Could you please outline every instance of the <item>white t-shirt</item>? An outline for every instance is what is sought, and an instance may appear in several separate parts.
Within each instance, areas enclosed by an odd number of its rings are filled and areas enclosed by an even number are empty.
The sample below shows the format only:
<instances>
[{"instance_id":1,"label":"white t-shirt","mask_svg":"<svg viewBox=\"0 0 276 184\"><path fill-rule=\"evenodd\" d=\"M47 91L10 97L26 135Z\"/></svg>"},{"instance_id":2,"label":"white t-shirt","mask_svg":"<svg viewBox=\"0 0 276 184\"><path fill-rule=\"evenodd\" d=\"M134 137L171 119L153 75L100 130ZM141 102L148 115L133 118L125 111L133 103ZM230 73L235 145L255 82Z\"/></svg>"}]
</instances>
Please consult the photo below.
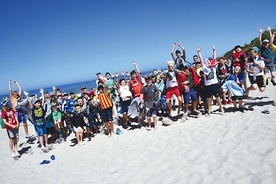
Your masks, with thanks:
<instances>
[{"instance_id":1,"label":"white t-shirt","mask_svg":"<svg viewBox=\"0 0 276 184\"><path fill-rule=\"evenodd\" d=\"M175 71L170 71L166 70L164 73L167 77L166 83L166 87L168 88L170 87L174 87L178 86L177 80L176 78Z\"/></svg>"},{"instance_id":2,"label":"white t-shirt","mask_svg":"<svg viewBox=\"0 0 276 184\"><path fill-rule=\"evenodd\" d=\"M131 97L132 95L132 94L129 89L129 86L127 85L123 86L120 86L119 90L121 98Z\"/></svg>"},{"instance_id":3,"label":"white t-shirt","mask_svg":"<svg viewBox=\"0 0 276 184\"><path fill-rule=\"evenodd\" d=\"M258 67L258 66L253 63L255 62L248 62L247 65L248 68L249 66L249 70L256 72L256 74L249 73L249 76L260 76L264 75L264 71L261 71ZM260 65L264 67L265 65L264 60L262 58L258 58L258 56L257 56L254 61L257 61Z\"/></svg>"},{"instance_id":4,"label":"white t-shirt","mask_svg":"<svg viewBox=\"0 0 276 184\"><path fill-rule=\"evenodd\" d=\"M214 67L208 68L205 64L202 69L204 73L204 81L206 86L209 86L213 84L217 84L218 82L217 74L216 71L216 67Z\"/></svg>"}]
</instances>

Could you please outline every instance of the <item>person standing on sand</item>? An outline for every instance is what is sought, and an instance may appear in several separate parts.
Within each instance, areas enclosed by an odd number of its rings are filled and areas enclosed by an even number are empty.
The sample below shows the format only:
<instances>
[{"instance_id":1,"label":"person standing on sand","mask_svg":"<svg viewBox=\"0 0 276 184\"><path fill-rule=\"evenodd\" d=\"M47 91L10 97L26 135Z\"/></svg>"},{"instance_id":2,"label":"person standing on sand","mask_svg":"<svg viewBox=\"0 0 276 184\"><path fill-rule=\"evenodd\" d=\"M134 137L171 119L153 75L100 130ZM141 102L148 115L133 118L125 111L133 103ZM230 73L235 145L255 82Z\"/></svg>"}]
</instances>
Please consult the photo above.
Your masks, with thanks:
<instances>
[{"instance_id":1,"label":"person standing on sand","mask_svg":"<svg viewBox=\"0 0 276 184\"><path fill-rule=\"evenodd\" d=\"M199 56L204 74L205 91L206 93L208 109L207 115L210 115L211 113L212 96L215 96L217 102L219 106L221 113L224 113L224 110L222 106L221 100L219 96L219 89L217 73L216 74L218 64L216 58L216 50L214 46L212 45L213 54L213 58L210 58L206 59L205 63L204 63L201 52L201 48L199 47L197 47L198 56Z\"/></svg>"},{"instance_id":2,"label":"person standing on sand","mask_svg":"<svg viewBox=\"0 0 276 184\"><path fill-rule=\"evenodd\" d=\"M43 108L45 99L44 101L44 98L43 89L40 89L41 96L42 96L41 100L39 99L38 98L33 100L33 103L28 96L28 92L24 92L27 97L27 98L32 110L32 113L34 124L35 129L38 134L39 138L40 145L43 152L48 152L50 148L48 145L48 137L46 124L45 117L46 114L44 109Z\"/></svg>"},{"instance_id":3,"label":"person standing on sand","mask_svg":"<svg viewBox=\"0 0 276 184\"><path fill-rule=\"evenodd\" d=\"M148 125L147 130L151 131L151 117L153 117L154 127L154 129L157 129L157 104L159 96L159 91L157 87L152 82L152 80L150 76L146 76L145 78L146 84L141 90L141 92L140 99L142 104L144 104L144 106L146 109L146 113Z\"/></svg>"},{"instance_id":4,"label":"person standing on sand","mask_svg":"<svg viewBox=\"0 0 276 184\"><path fill-rule=\"evenodd\" d=\"M16 114L16 112L10 107L8 102L6 101L4 101L3 103L2 101L3 109L1 112L1 116L5 125L6 129L9 139L9 145L11 153L11 156L15 159L17 159L20 155L18 152L17 139L19 124Z\"/></svg>"},{"instance_id":5,"label":"person standing on sand","mask_svg":"<svg viewBox=\"0 0 276 184\"><path fill-rule=\"evenodd\" d=\"M22 99L22 90L18 82L16 81L14 81L14 84L18 86L19 91L12 91L12 85L11 87L12 82L13 81L9 80L9 90L10 98L12 105L13 108L16 113L19 123L23 122L23 125L25 133L25 138L29 138L28 128L27 119L25 113L26 113L27 115L27 109L25 109L25 112L22 106L22 105L27 103L27 99L25 100Z\"/></svg>"},{"instance_id":6,"label":"person standing on sand","mask_svg":"<svg viewBox=\"0 0 276 184\"><path fill-rule=\"evenodd\" d=\"M256 90L258 87L260 92L264 92L266 88L265 85L264 81L265 81L264 71L265 67L265 63L263 59L258 56L258 51L260 50L256 47L252 47L249 51L250 56L249 57L247 64L247 71L249 75L249 80L251 84L251 86L246 89L246 95L248 98L250 90Z\"/></svg>"},{"instance_id":7,"label":"person standing on sand","mask_svg":"<svg viewBox=\"0 0 276 184\"><path fill-rule=\"evenodd\" d=\"M178 86L177 80L177 76L180 71L176 70L174 67L174 61L168 61L168 70L165 71L161 73L161 77L166 80L166 104L169 112L169 116L173 117L172 116L171 99L174 94L177 97L178 101L178 112L176 113L180 114L180 111L182 107L182 99Z\"/></svg>"},{"instance_id":8,"label":"person standing on sand","mask_svg":"<svg viewBox=\"0 0 276 184\"><path fill-rule=\"evenodd\" d=\"M99 99L100 107L100 114L102 119L104 123L105 128L108 130L108 134L111 138L112 134L114 134L113 119L112 113L113 105L112 101L110 98L110 93L108 92L108 88L105 82L103 84L103 85L98 86L98 93L99 93L97 98ZM100 80L104 81L104 79L103 78Z\"/></svg>"}]
</instances>

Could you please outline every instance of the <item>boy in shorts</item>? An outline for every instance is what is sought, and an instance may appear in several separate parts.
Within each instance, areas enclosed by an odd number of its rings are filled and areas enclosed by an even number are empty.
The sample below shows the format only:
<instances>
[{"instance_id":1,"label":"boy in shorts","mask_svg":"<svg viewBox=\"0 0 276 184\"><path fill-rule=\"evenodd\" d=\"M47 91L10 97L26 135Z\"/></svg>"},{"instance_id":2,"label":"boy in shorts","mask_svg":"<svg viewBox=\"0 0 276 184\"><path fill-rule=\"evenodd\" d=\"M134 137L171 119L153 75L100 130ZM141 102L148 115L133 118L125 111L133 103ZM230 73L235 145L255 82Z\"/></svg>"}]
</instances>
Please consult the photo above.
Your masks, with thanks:
<instances>
[{"instance_id":1,"label":"boy in shorts","mask_svg":"<svg viewBox=\"0 0 276 184\"><path fill-rule=\"evenodd\" d=\"M11 156L15 159L16 159L21 155L18 153L17 138L19 123L16 114L16 113L9 105L6 101L2 103L3 105L3 109L1 113L1 116L5 125L6 129L9 139L9 145L11 153Z\"/></svg>"}]
</instances>

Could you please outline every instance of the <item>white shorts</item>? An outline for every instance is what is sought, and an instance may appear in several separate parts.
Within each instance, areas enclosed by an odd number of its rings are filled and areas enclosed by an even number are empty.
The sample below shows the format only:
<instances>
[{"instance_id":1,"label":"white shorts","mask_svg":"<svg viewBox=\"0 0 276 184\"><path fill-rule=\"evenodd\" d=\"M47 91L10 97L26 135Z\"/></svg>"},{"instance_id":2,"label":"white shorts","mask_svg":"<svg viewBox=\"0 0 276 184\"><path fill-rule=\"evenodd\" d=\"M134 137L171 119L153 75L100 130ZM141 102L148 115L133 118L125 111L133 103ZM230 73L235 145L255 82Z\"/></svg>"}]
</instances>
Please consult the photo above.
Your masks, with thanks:
<instances>
[{"instance_id":1,"label":"white shorts","mask_svg":"<svg viewBox=\"0 0 276 184\"><path fill-rule=\"evenodd\" d=\"M78 131L82 131L84 130L80 127L77 127L73 126L73 128L74 132Z\"/></svg>"}]
</instances>

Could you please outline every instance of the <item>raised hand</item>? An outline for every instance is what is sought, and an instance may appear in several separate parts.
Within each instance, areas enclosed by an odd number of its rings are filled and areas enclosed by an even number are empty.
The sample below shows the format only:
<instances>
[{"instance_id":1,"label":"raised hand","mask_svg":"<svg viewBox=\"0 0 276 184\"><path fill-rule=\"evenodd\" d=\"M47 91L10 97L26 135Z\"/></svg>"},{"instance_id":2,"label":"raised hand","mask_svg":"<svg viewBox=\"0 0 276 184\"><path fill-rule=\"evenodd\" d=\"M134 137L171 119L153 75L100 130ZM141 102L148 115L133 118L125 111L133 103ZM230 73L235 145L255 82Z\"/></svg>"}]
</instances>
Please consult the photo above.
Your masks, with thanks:
<instances>
[{"instance_id":1,"label":"raised hand","mask_svg":"<svg viewBox=\"0 0 276 184\"><path fill-rule=\"evenodd\" d=\"M14 81L14 84L18 84L18 82L16 81Z\"/></svg>"},{"instance_id":2,"label":"raised hand","mask_svg":"<svg viewBox=\"0 0 276 184\"><path fill-rule=\"evenodd\" d=\"M260 28L259 31L261 34L263 32L263 28Z\"/></svg>"},{"instance_id":3,"label":"raised hand","mask_svg":"<svg viewBox=\"0 0 276 184\"><path fill-rule=\"evenodd\" d=\"M175 47L177 43L175 43L177 42L173 43L174 48Z\"/></svg>"},{"instance_id":4,"label":"raised hand","mask_svg":"<svg viewBox=\"0 0 276 184\"><path fill-rule=\"evenodd\" d=\"M271 31L271 27L269 25L267 28L268 31Z\"/></svg>"},{"instance_id":5,"label":"raised hand","mask_svg":"<svg viewBox=\"0 0 276 184\"><path fill-rule=\"evenodd\" d=\"M112 76L113 79L115 76L115 74L110 75Z\"/></svg>"},{"instance_id":6,"label":"raised hand","mask_svg":"<svg viewBox=\"0 0 276 184\"><path fill-rule=\"evenodd\" d=\"M9 80L9 83L12 83L12 80Z\"/></svg>"},{"instance_id":7,"label":"raised hand","mask_svg":"<svg viewBox=\"0 0 276 184\"><path fill-rule=\"evenodd\" d=\"M29 92L25 91L23 91L23 94L26 96L28 96Z\"/></svg>"},{"instance_id":8,"label":"raised hand","mask_svg":"<svg viewBox=\"0 0 276 184\"><path fill-rule=\"evenodd\" d=\"M178 46L181 46L181 42L180 43L179 41Z\"/></svg>"},{"instance_id":9,"label":"raised hand","mask_svg":"<svg viewBox=\"0 0 276 184\"><path fill-rule=\"evenodd\" d=\"M126 72L126 75L129 76L131 74L128 72Z\"/></svg>"},{"instance_id":10,"label":"raised hand","mask_svg":"<svg viewBox=\"0 0 276 184\"><path fill-rule=\"evenodd\" d=\"M133 65L136 66L136 61L133 61Z\"/></svg>"},{"instance_id":11,"label":"raised hand","mask_svg":"<svg viewBox=\"0 0 276 184\"><path fill-rule=\"evenodd\" d=\"M118 77L118 72L117 73L116 71L115 76Z\"/></svg>"},{"instance_id":12,"label":"raised hand","mask_svg":"<svg viewBox=\"0 0 276 184\"><path fill-rule=\"evenodd\" d=\"M122 75L124 76L124 71L122 71Z\"/></svg>"},{"instance_id":13,"label":"raised hand","mask_svg":"<svg viewBox=\"0 0 276 184\"><path fill-rule=\"evenodd\" d=\"M214 45L211 45L212 49L215 50L216 50Z\"/></svg>"},{"instance_id":14,"label":"raised hand","mask_svg":"<svg viewBox=\"0 0 276 184\"><path fill-rule=\"evenodd\" d=\"M54 92L56 89L56 87L54 86L52 88Z\"/></svg>"},{"instance_id":15,"label":"raised hand","mask_svg":"<svg viewBox=\"0 0 276 184\"><path fill-rule=\"evenodd\" d=\"M44 90L42 87L39 92L42 94L43 94Z\"/></svg>"},{"instance_id":16,"label":"raised hand","mask_svg":"<svg viewBox=\"0 0 276 184\"><path fill-rule=\"evenodd\" d=\"M198 45L196 49L198 53L199 51L200 53L201 49Z\"/></svg>"}]
</instances>

